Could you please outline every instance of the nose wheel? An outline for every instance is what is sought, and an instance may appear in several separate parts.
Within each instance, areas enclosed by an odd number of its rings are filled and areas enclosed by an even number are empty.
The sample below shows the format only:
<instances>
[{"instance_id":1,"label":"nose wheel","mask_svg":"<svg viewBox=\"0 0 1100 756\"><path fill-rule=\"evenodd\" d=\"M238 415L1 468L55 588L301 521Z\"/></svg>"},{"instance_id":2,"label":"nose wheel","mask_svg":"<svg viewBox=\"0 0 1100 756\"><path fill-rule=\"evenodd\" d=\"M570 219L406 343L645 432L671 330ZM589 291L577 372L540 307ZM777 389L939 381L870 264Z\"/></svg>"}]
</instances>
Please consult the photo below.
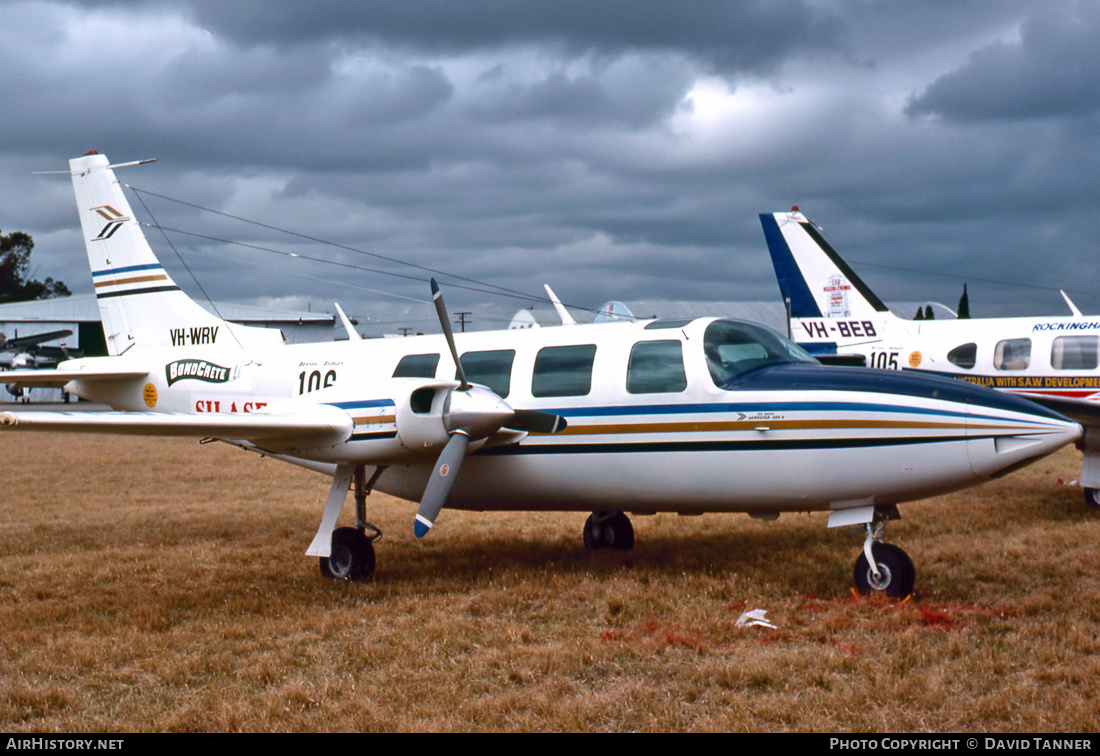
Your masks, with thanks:
<instances>
[{"instance_id":1,"label":"nose wheel","mask_svg":"<svg viewBox=\"0 0 1100 756\"><path fill-rule=\"evenodd\" d=\"M856 589L863 595L877 593L893 598L904 598L912 594L915 582L915 569L911 560L901 548L881 541L885 526L885 521L867 525L867 536L863 551L857 559L854 568L854 580Z\"/></svg>"},{"instance_id":2,"label":"nose wheel","mask_svg":"<svg viewBox=\"0 0 1100 756\"><path fill-rule=\"evenodd\" d=\"M589 550L598 550L613 549L627 551L633 548L635 536L633 527L628 517L623 512L595 512L587 518L584 526L583 537L585 547Z\"/></svg>"}]
</instances>

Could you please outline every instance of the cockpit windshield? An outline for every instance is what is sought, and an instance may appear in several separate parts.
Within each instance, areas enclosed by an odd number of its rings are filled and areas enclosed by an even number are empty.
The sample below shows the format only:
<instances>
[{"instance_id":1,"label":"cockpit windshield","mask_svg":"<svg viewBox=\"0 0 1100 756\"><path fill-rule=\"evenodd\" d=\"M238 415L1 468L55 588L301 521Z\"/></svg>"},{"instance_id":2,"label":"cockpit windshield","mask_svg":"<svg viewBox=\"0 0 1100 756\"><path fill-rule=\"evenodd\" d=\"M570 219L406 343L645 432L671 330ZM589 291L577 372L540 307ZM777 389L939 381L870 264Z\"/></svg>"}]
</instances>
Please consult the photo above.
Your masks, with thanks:
<instances>
[{"instance_id":1,"label":"cockpit windshield","mask_svg":"<svg viewBox=\"0 0 1100 756\"><path fill-rule=\"evenodd\" d=\"M728 320L716 320L707 326L704 337L704 349L712 379L717 386L721 387L729 381L747 372L764 366L782 363L797 362L816 363L815 359L794 343L768 328L748 322Z\"/></svg>"}]
</instances>

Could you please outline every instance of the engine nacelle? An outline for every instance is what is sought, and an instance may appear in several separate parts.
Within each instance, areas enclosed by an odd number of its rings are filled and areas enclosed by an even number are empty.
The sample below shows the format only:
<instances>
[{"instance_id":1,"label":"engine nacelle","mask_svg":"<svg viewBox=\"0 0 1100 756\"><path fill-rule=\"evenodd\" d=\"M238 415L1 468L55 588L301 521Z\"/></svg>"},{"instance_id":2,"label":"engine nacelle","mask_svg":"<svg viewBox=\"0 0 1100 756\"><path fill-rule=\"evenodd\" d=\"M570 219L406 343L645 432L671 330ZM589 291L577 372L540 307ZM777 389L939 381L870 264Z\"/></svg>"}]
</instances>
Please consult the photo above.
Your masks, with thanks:
<instances>
[{"instance_id":1,"label":"engine nacelle","mask_svg":"<svg viewBox=\"0 0 1100 756\"><path fill-rule=\"evenodd\" d=\"M484 440L499 430L515 416L515 412L501 397L485 387L472 385L460 390L458 382L447 381L418 386L397 403L395 412L398 437L403 446L413 452L441 451L453 433L463 433L473 442Z\"/></svg>"},{"instance_id":2,"label":"engine nacelle","mask_svg":"<svg viewBox=\"0 0 1100 756\"><path fill-rule=\"evenodd\" d=\"M395 419L399 441L407 449L415 453L424 452L439 452L446 444L450 435L444 423L444 407L451 390L458 386L458 382L446 381L420 386L396 401Z\"/></svg>"}]
</instances>

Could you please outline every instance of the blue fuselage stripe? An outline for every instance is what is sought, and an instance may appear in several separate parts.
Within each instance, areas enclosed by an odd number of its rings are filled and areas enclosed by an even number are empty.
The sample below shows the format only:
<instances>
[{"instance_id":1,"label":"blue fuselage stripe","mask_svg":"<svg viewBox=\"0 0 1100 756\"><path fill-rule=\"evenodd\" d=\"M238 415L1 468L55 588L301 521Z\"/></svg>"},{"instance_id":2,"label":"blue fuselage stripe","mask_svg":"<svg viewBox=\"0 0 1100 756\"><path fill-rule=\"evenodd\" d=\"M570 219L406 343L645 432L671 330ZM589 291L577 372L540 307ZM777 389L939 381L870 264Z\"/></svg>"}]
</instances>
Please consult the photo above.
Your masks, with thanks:
<instances>
[{"instance_id":1,"label":"blue fuselage stripe","mask_svg":"<svg viewBox=\"0 0 1100 756\"><path fill-rule=\"evenodd\" d=\"M161 264L144 264L97 271L92 272L93 278L103 276L124 274L141 271L156 270L164 270Z\"/></svg>"},{"instance_id":2,"label":"blue fuselage stripe","mask_svg":"<svg viewBox=\"0 0 1100 756\"><path fill-rule=\"evenodd\" d=\"M378 400L368 400L337 402L329 403L330 405L344 410L395 407L395 402L391 399L380 399Z\"/></svg>"},{"instance_id":3,"label":"blue fuselage stripe","mask_svg":"<svg viewBox=\"0 0 1100 756\"><path fill-rule=\"evenodd\" d=\"M932 437L813 439L723 441L668 441L574 444L517 444L498 446L480 450L473 454L481 456L543 455L572 454L591 454L693 452L764 451L816 450L829 449L837 450L945 443L966 443L968 439L963 436L940 436Z\"/></svg>"},{"instance_id":4,"label":"blue fuselage stripe","mask_svg":"<svg viewBox=\"0 0 1100 756\"><path fill-rule=\"evenodd\" d=\"M880 412L931 415L947 417L967 417L969 413L962 411L952 411L883 404L872 404L853 402L768 402L764 403L737 404L723 403L593 407L554 408L546 410L567 417L610 417L632 415L684 415L722 413L732 415L765 412L773 413L784 412L833 412L842 413L865 412Z\"/></svg>"}]
</instances>

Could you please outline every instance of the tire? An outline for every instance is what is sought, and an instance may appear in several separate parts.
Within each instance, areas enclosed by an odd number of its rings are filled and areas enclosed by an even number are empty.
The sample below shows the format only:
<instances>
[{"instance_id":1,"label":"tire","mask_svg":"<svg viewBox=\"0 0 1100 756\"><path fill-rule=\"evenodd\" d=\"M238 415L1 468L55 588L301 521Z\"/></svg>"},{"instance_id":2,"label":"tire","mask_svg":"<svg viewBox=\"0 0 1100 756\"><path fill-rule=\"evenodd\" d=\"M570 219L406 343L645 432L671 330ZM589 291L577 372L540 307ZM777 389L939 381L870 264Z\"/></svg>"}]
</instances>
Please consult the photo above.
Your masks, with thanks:
<instances>
[{"instance_id":1,"label":"tire","mask_svg":"<svg viewBox=\"0 0 1100 756\"><path fill-rule=\"evenodd\" d=\"M585 523L583 534L584 546L589 550L599 550L612 549L624 551L628 551L633 548L635 539L634 529L628 517L621 512L610 515L603 513L594 513L588 517Z\"/></svg>"},{"instance_id":2,"label":"tire","mask_svg":"<svg viewBox=\"0 0 1100 756\"><path fill-rule=\"evenodd\" d=\"M321 573L325 578L360 582L369 580L373 577L375 569L375 556L372 542L364 534L355 528L343 527L333 531L330 557L320 557L319 564Z\"/></svg>"},{"instance_id":3,"label":"tire","mask_svg":"<svg viewBox=\"0 0 1100 756\"><path fill-rule=\"evenodd\" d=\"M872 552L880 573L880 578L876 580L864 553L860 554L855 564L854 573L855 587L862 594L878 593L893 598L904 598L912 594L915 582L915 570L909 556L899 547L885 543L873 543Z\"/></svg>"},{"instance_id":4,"label":"tire","mask_svg":"<svg viewBox=\"0 0 1100 756\"><path fill-rule=\"evenodd\" d=\"M1092 488L1084 488L1084 501L1087 507L1091 509L1100 509L1100 489Z\"/></svg>"}]
</instances>

